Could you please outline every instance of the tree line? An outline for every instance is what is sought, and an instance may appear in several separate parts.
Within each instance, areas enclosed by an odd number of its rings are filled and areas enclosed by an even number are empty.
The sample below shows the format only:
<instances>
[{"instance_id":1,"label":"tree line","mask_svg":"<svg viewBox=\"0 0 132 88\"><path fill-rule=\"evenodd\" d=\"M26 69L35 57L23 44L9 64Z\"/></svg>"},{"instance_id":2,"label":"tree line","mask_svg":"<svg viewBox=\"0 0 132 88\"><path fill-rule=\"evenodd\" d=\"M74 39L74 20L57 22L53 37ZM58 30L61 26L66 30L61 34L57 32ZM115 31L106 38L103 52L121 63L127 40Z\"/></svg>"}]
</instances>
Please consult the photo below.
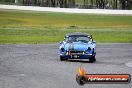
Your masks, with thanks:
<instances>
[{"instance_id":1,"label":"tree line","mask_svg":"<svg viewBox=\"0 0 132 88\"><path fill-rule=\"evenodd\" d=\"M66 8L75 7L75 0L23 0L23 4L26 5L35 5L40 6L51 7L55 7Z\"/></svg>"},{"instance_id":2,"label":"tree line","mask_svg":"<svg viewBox=\"0 0 132 88\"><path fill-rule=\"evenodd\" d=\"M98 8L105 9L109 8L114 9L131 9L132 7L132 0L84 0L84 7L87 8ZM90 4L90 5L89 6L89 4Z\"/></svg>"},{"instance_id":3,"label":"tree line","mask_svg":"<svg viewBox=\"0 0 132 88\"><path fill-rule=\"evenodd\" d=\"M76 2L80 0L0 0L1 1L7 2L11 2L16 4L20 3L18 4L26 5L30 5L28 6L32 5L37 6L52 7L68 8L87 8L85 9L90 8L92 9L93 8L108 9L132 9L132 0L81 0L79 1L83 3L80 3Z\"/></svg>"}]
</instances>

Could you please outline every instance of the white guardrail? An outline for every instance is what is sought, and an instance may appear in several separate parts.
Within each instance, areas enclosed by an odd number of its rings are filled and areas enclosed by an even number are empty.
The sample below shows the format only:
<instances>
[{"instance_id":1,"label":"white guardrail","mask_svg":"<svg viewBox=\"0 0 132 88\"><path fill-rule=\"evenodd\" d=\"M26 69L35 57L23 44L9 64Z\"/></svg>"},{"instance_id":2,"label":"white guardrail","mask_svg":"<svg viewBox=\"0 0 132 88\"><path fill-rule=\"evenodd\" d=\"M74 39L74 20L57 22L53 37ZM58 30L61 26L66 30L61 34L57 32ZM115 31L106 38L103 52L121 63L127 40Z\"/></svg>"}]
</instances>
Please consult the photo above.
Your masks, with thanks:
<instances>
[{"instance_id":1,"label":"white guardrail","mask_svg":"<svg viewBox=\"0 0 132 88\"><path fill-rule=\"evenodd\" d=\"M70 13L78 13L93 14L106 14L110 15L108 14L119 15L132 15L132 10L116 10L102 9L84 9L70 8L59 8L55 7L57 8L49 7L45 7L31 6L24 6L10 5L6 5L0 4L0 9L7 9L22 10L27 10L36 11L40 11L55 12Z\"/></svg>"}]
</instances>

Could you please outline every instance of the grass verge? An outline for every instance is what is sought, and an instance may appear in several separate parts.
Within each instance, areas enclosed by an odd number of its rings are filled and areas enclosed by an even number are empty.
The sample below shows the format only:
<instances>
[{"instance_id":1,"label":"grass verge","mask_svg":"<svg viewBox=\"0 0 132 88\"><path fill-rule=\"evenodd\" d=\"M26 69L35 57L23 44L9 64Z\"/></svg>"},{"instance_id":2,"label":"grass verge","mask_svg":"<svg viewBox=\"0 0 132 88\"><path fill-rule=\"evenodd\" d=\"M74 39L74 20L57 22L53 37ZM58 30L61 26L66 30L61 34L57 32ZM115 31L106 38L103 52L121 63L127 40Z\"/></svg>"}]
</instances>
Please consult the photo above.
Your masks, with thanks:
<instances>
[{"instance_id":1,"label":"grass verge","mask_svg":"<svg viewBox=\"0 0 132 88\"><path fill-rule=\"evenodd\" d=\"M132 43L132 16L128 16L114 15L116 16L108 15L97 15L77 14L70 14L56 13L36 12L28 11L4 10L0 9L0 44L15 44L26 43L31 44L50 43L55 43L61 41L66 33L75 32L84 32L92 34L95 41L103 43L105 42L110 43Z\"/></svg>"},{"instance_id":2,"label":"grass verge","mask_svg":"<svg viewBox=\"0 0 132 88\"><path fill-rule=\"evenodd\" d=\"M112 43L132 43L132 31L130 30L119 30L121 31L115 30L111 30L107 31L103 30L88 30L84 29L80 30L75 29L65 30L64 29L60 30L55 29L47 30L20 30L6 29L2 29L4 30L0 30L0 44L20 44L25 43L32 44L49 43L55 43L60 41L64 39L63 38L66 33L77 32L83 32L92 34L95 41L96 40L98 42L103 43L101 42L105 43L103 42Z\"/></svg>"}]
</instances>

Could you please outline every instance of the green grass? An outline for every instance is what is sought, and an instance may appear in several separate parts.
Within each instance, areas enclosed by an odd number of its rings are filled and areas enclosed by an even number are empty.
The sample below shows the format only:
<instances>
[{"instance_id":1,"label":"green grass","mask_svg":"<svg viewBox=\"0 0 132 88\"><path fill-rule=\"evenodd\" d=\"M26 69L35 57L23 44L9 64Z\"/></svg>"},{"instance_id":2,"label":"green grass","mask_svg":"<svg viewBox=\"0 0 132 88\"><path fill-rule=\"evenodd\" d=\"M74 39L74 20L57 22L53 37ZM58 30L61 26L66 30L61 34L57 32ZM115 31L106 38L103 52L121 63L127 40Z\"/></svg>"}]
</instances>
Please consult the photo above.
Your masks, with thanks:
<instances>
[{"instance_id":1,"label":"green grass","mask_svg":"<svg viewBox=\"0 0 132 88\"><path fill-rule=\"evenodd\" d=\"M66 33L75 32L84 32L92 34L94 38L97 42L101 42L120 43L132 43L132 16L128 16L114 15L115 16L109 15L97 15L89 14L91 15L83 14L70 14L58 13L40 12L24 11L8 10L4 10L0 9L0 44L14 44L27 43L31 44L46 43L55 43L61 41Z\"/></svg>"}]
</instances>

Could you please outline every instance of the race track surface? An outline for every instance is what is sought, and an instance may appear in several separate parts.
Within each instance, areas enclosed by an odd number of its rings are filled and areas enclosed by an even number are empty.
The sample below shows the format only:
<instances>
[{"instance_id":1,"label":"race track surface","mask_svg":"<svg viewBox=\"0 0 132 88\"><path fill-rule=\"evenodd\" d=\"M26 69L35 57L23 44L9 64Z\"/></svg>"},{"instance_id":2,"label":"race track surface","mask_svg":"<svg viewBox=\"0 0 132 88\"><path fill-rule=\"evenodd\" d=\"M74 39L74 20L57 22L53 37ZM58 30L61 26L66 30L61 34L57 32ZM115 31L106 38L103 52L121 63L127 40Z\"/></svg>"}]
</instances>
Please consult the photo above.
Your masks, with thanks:
<instances>
[{"instance_id":1,"label":"race track surface","mask_svg":"<svg viewBox=\"0 0 132 88\"><path fill-rule=\"evenodd\" d=\"M75 81L78 66L82 65L86 70L87 73L90 74L94 73L101 74L106 74L110 73L117 74L117 73L122 74L128 74L132 75L132 67L127 66L126 64L132 62L132 44L97 44L97 62L95 63L89 63L81 61L67 61L61 62L59 59L58 44L41 44L35 45L22 44L18 45L0 45L0 88L82 88L82 87L77 84L76 79ZM88 84L84 85L83 88L128 88L132 88L132 83L128 83L130 84Z\"/></svg>"},{"instance_id":2,"label":"race track surface","mask_svg":"<svg viewBox=\"0 0 132 88\"><path fill-rule=\"evenodd\" d=\"M118 10L104 9L84 9L70 8L60 8L50 7L46 7L32 6L24 6L10 5L6 5L0 4L0 8L3 9L7 9L11 10L9 9L19 10L23 10L38 11L50 12L54 12L69 13L76 13L91 14L104 14L111 15L109 14L116 15L132 15L132 10Z\"/></svg>"}]
</instances>

